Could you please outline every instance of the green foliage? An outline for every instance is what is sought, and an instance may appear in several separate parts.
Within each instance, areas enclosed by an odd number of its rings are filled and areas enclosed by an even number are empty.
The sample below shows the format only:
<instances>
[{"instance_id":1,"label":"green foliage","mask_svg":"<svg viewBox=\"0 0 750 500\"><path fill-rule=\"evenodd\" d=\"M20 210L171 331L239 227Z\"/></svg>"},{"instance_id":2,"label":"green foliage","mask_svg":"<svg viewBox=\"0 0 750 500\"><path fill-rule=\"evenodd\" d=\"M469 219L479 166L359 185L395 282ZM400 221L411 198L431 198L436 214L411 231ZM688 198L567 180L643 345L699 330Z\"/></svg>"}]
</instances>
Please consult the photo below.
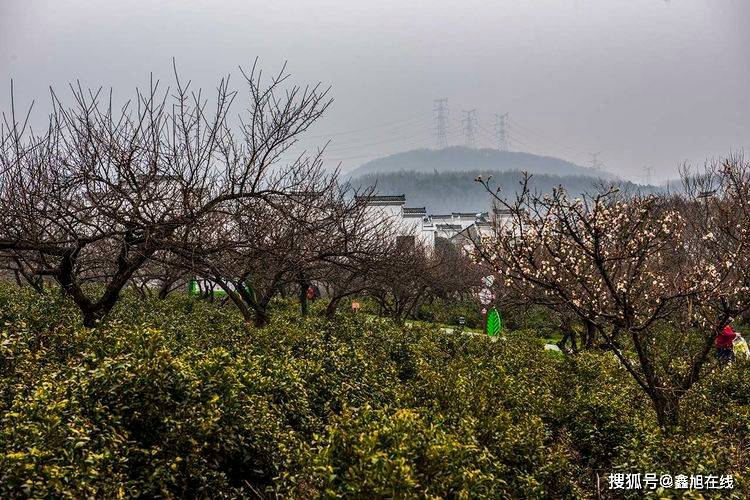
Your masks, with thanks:
<instances>
[{"instance_id":1,"label":"green foliage","mask_svg":"<svg viewBox=\"0 0 750 500\"><path fill-rule=\"evenodd\" d=\"M107 322L94 329L82 327L74 308L53 291L43 296L12 287L0 287L0 497L238 497L269 496L314 497L585 498L594 496L596 475L614 471L734 474L737 499L748 496L749 451L745 436L750 423L750 370L740 364L712 373L687 396L683 404L685 424L671 436L660 433L643 394L610 353L583 353L573 357L551 356L541 348L537 331L530 329L507 333L504 339L448 334L421 325L398 327L390 321L363 314L341 314L335 322L326 322L314 307L310 318L301 322L294 302L274 301L272 325L260 331L246 325L233 309L178 295L163 301L125 297Z\"/></svg>"},{"instance_id":2,"label":"green foliage","mask_svg":"<svg viewBox=\"0 0 750 500\"><path fill-rule=\"evenodd\" d=\"M455 326L459 325L459 317L465 318L465 325L467 328L480 329L483 327L483 320L481 312L481 306L477 301L469 300L458 300L450 301L439 299L433 299L432 301L422 304L416 314L417 319L425 321L440 323Z\"/></svg>"},{"instance_id":3,"label":"green foliage","mask_svg":"<svg viewBox=\"0 0 750 500\"><path fill-rule=\"evenodd\" d=\"M427 496L432 497L456 496L465 498L482 496L499 497L506 491L505 481L497 479L507 473L502 464L496 463L491 453L477 442L473 435L475 426L471 423L455 426L413 409L372 409L368 404L356 410L348 410L337 416L327 428L325 434L316 440L316 453L309 466L301 475L312 483L300 482L307 489L311 483L328 497L363 496L374 498Z\"/></svg>"}]
</instances>

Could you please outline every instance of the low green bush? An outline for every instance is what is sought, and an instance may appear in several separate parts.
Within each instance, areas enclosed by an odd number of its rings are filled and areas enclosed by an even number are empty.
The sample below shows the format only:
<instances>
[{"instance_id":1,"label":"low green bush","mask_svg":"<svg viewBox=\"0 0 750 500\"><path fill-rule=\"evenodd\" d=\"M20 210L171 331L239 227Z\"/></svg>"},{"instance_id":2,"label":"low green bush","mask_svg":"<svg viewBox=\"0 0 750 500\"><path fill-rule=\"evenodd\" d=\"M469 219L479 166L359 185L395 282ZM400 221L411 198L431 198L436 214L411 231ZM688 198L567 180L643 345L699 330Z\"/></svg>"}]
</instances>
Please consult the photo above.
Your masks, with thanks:
<instances>
[{"instance_id":1,"label":"low green bush","mask_svg":"<svg viewBox=\"0 0 750 500\"><path fill-rule=\"evenodd\" d=\"M458 326L460 318L464 318L466 328L480 329L483 328L483 317L481 313L481 305L475 300L457 300L453 301L438 299L433 299L432 301L422 304L416 312L416 318L420 320Z\"/></svg>"},{"instance_id":2,"label":"low green bush","mask_svg":"<svg viewBox=\"0 0 750 500\"><path fill-rule=\"evenodd\" d=\"M293 301L274 301L272 326L259 330L245 324L233 308L178 295L162 301L126 296L107 321L95 328L82 328L74 307L53 290L43 296L7 285L0 287L0 498L92 497L270 497L595 498L597 473L604 484L609 471L733 474L737 488L723 496L748 497L749 451L746 437L750 422L750 370L739 363L710 374L683 399L683 426L670 436L658 431L647 400L610 353L598 352L556 357L543 349L533 328L506 333L504 339L448 334L427 325L396 326L392 321L365 315L342 314L331 323L315 311L303 321Z\"/></svg>"},{"instance_id":3,"label":"low green bush","mask_svg":"<svg viewBox=\"0 0 750 500\"><path fill-rule=\"evenodd\" d=\"M315 439L313 456L308 466L295 479L295 491L299 494L314 492L330 497L343 497L350 496L376 498L391 497L473 497L484 496L496 498L508 492L503 478L508 472L489 451L478 443L474 437L472 424L454 426L424 412L413 409L371 408L368 404L356 409L347 409L333 419L323 434Z\"/></svg>"}]
</instances>

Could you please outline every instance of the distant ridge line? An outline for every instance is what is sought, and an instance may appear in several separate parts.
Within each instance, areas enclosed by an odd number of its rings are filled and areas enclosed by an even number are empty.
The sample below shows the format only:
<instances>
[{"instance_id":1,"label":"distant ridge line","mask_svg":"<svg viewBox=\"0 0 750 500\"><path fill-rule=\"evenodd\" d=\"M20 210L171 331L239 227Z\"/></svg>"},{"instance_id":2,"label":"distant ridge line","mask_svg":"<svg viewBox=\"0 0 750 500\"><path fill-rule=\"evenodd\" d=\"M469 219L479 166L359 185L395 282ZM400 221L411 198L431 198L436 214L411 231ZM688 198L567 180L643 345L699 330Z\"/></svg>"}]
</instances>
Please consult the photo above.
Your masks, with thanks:
<instances>
[{"instance_id":1,"label":"distant ridge line","mask_svg":"<svg viewBox=\"0 0 750 500\"><path fill-rule=\"evenodd\" d=\"M613 180L617 177L609 173L576 164L559 158L522 152L501 151L487 148L480 149L461 146L453 146L441 149L417 149L389 155L366 162L349 173L350 178L371 174L405 171L420 172L444 172L481 170L502 171L523 171L563 176L573 175L600 178L604 180Z\"/></svg>"}]
</instances>

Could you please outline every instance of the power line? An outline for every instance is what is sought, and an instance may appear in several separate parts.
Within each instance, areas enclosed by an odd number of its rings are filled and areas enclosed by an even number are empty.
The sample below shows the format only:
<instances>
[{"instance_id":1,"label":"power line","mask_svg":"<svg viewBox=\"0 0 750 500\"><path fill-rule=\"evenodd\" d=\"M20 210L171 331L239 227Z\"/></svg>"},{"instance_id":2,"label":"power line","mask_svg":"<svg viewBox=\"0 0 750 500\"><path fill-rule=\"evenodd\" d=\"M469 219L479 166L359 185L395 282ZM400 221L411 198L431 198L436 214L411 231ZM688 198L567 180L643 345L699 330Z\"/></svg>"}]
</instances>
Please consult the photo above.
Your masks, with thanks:
<instances>
[{"instance_id":1,"label":"power line","mask_svg":"<svg viewBox=\"0 0 750 500\"><path fill-rule=\"evenodd\" d=\"M643 166L645 186L646 185L652 185L653 167L649 166Z\"/></svg>"},{"instance_id":2,"label":"power line","mask_svg":"<svg viewBox=\"0 0 750 500\"><path fill-rule=\"evenodd\" d=\"M464 110L461 122L456 124L451 123L447 97L433 100L434 106L431 112L418 113L401 119L382 123L362 128L315 136L304 136L304 140L319 137L331 138L330 147L325 148L326 153L337 153L337 158L326 158L325 161L336 161L354 159L371 158L397 152L369 154L363 151L373 147L389 145L389 148L417 146L426 144L428 137L432 136L438 148L448 147L449 137L463 133L465 145L472 148L487 145L501 151L522 150L529 151L564 150L585 156L587 153L580 152L513 120L512 127L508 112L494 115L494 130L489 130L478 123L476 109ZM589 153L591 167L600 171L605 167L598 153ZM432 127L422 120L432 114ZM377 131L372 134L354 135L366 131ZM649 179L653 173L647 172L645 176ZM376 140L373 135L382 137ZM295 154L293 149L288 154Z\"/></svg>"},{"instance_id":3,"label":"power line","mask_svg":"<svg viewBox=\"0 0 750 500\"><path fill-rule=\"evenodd\" d=\"M525 134L519 136L515 134L522 134L525 127L516 126L517 122L513 120L512 134L511 131L511 121L506 117L505 139L506 138L508 151L514 150L518 150L536 154L548 155L550 149L554 150L557 148L550 148L549 144L545 142L546 147L539 147L538 140L530 136L530 140ZM497 121L494 133L479 124L477 130L482 138L490 144L497 145L498 135ZM564 152L562 155L557 156L565 156Z\"/></svg>"},{"instance_id":4,"label":"power line","mask_svg":"<svg viewBox=\"0 0 750 500\"><path fill-rule=\"evenodd\" d=\"M383 151L378 148L374 150L366 148L325 149L324 152L323 160L327 162L336 162L346 160L373 158L392 155L403 152L410 149L421 148L427 148L431 135L429 131L428 132L408 137L402 137L398 142L390 141L392 143L387 145L387 150ZM304 151L295 155L295 156L304 153Z\"/></svg>"},{"instance_id":5,"label":"power line","mask_svg":"<svg viewBox=\"0 0 750 500\"><path fill-rule=\"evenodd\" d=\"M495 136L497 143L497 149L500 151L508 151L508 112L501 115L499 114L495 114Z\"/></svg>"},{"instance_id":6,"label":"power line","mask_svg":"<svg viewBox=\"0 0 750 500\"><path fill-rule=\"evenodd\" d=\"M525 126L514 119L513 123L515 131L520 129L521 132L525 132L535 136L543 141L549 145L550 144L554 146L553 150L554 149L566 150L574 153L583 155L583 152L570 147L559 142L544 134L541 134Z\"/></svg>"},{"instance_id":7,"label":"power line","mask_svg":"<svg viewBox=\"0 0 750 500\"><path fill-rule=\"evenodd\" d=\"M558 152L558 156L564 157L564 156L572 154L579 158L579 159L587 156L586 152L565 145L547 135L535 131L514 119L512 124L513 126L514 133L519 134L523 137L527 136L529 134L534 137L531 139L537 144L540 138L545 150Z\"/></svg>"},{"instance_id":8,"label":"power line","mask_svg":"<svg viewBox=\"0 0 750 500\"><path fill-rule=\"evenodd\" d=\"M402 142L417 138L421 141L429 138L432 130L427 126L416 129L415 133L407 135L403 133L399 133L394 136L389 136L381 140L349 143L349 142L340 143L335 140L329 140L325 147L325 152L329 153L336 152L343 152L360 149L366 149L375 146ZM302 142L288 152L294 155L320 148L314 145L310 148L303 147Z\"/></svg>"},{"instance_id":9,"label":"power line","mask_svg":"<svg viewBox=\"0 0 750 500\"><path fill-rule=\"evenodd\" d=\"M333 132L328 134L308 135L304 136L308 139L325 138L329 138L337 136L348 135L397 125L402 125L407 123L416 121L424 118L430 114L430 112L421 112L398 120L386 122L363 128L346 130L345 131Z\"/></svg>"},{"instance_id":10,"label":"power line","mask_svg":"<svg viewBox=\"0 0 750 500\"><path fill-rule=\"evenodd\" d=\"M348 160L362 159L371 158L375 158L393 155L405 152L404 151L403 147L418 146L423 143L420 141L415 141L410 144L403 144L401 148L397 150L393 150L386 152L379 152L371 154L366 154L342 157L324 157L322 161L329 162L338 162Z\"/></svg>"},{"instance_id":11,"label":"power line","mask_svg":"<svg viewBox=\"0 0 750 500\"><path fill-rule=\"evenodd\" d=\"M526 150L526 152L541 151L540 149L529 144L519 139L512 134L508 134L508 139L509 137L510 141L524 147Z\"/></svg>"},{"instance_id":12,"label":"power line","mask_svg":"<svg viewBox=\"0 0 750 500\"><path fill-rule=\"evenodd\" d=\"M462 121L464 133L465 141L465 145L472 148L476 146L475 133L477 126L476 109L471 109L473 110L463 111L464 117Z\"/></svg>"},{"instance_id":13,"label":"power line","mask_svg":"<svg viewBox=\"0 0 750 500\"><path fill-rule=\"evenodd\" d=\"M540 149L529 144L516 137L515 135L509 132L508 128L506 128L506 137L508 144L508 150L511 150L511 144L515 144L522 147L514 149L525 149L526 152L541 151ZM498 136L480 124L477 124L477 129L475 130L479 133L479 137L491 145L495 145Z\"/></svg>"},{"instance_id":14,"label":"power line","mask_svg":"<svg viewBox=\"0 0 750 500\"><path fill-rule=\"evenodd\" d=\"M447 130L449 110L448 109L448 98L443 98L434 100L435 137L437 148L444 148L448 146L448 137Z\"/></svg>"},{"instance_id":15,"label":"power line","mask_svg":"<svg viewBox=\"0 0 750 500\"><path fill-rule=\"evenodd\" d=\"M408 135L402 134L376 141L371 141L359 143L345 143L340 146L338 146L331 148L326 148L327 151L334 152L365 148L390 143L399 142L418 137L422 138L422 137L426 138L430 136L431 132L429 128L424 127L416 130L416 133ZM333 140L331 144L335 145L336 144Z\"/></svg>"}]
</instances>

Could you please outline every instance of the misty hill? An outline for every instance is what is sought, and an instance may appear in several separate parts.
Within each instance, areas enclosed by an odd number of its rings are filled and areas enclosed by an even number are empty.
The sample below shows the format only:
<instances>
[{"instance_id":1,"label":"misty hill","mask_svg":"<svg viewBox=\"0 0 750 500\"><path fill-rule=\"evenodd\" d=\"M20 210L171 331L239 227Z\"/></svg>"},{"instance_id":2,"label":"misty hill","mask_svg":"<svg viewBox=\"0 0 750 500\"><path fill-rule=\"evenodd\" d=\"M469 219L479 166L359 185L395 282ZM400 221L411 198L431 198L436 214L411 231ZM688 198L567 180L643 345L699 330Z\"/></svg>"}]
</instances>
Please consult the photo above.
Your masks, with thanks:
<instances>
[{"instance_id":1,"label":"misty hill","mask_svg":"<svg viewBox=\"0 0 750 500\"><path fill-rule=\"evenodd\" d=\"M454 146L438 150L424 149L408 151L380 158L368 162L349 173L352 178L368 174L407 171L423 172L478 171L525 171L535 174L547 174L561 176L576 175L612 179L613 175L585 167L557 158L521 152L509 152L490 149L478 149L459 146Z\"/></svg>"},{"instance_id":2,"label":"misty hill","mask_svg":"<svg viewBox=\"0 0 750 500\"><path fill-rule=\"evenodd\" d=\"M489 195L480 184L473 180L480 174L485 178L493 174L492 185L501 188L504 195L508 196L518 191L522 174L518 171L467 170L469 171L425 172L404 171L366 174L349 180L353 186L363 188L374 185L379 194L406 194L407 206L414 207L426 206L428 213L472 212L478 213L488 210L491 204ZM601 185L602 180L591 176L562 176L543 174L533 174L531 181L531 189L541 192L549 192L555 187L562 185L573 195L588 192L595 192ZM642 186L622 181L614 181L624 190L649 193L660 189L653 186Z\"/></svg>"}]
</instances>

